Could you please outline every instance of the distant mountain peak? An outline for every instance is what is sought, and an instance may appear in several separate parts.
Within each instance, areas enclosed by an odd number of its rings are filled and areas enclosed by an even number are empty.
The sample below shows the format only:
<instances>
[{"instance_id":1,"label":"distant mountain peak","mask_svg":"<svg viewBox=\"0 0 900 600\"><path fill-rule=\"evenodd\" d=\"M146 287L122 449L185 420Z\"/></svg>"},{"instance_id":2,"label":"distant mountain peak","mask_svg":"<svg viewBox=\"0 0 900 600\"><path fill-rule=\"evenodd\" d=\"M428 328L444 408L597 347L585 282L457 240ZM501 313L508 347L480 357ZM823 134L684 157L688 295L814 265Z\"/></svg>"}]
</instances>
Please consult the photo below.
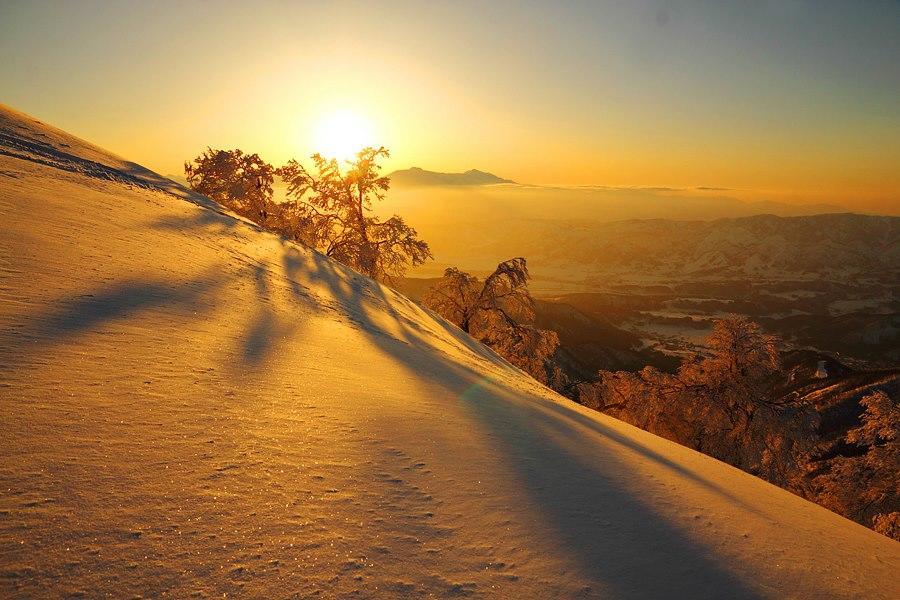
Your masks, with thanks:
<instances>
[{"instance_id":1,"label":"distant mountain peak","mask_svg":"<svg viewBox=\"0 0 900 600\"><path fill-rule=\"evenodd\" d=\"M395 171L389 175L393 185L410 187L419 186L460 186L506 184L511 184L516 182L499 177L491 173L475 169L470 169L461 173L450 173L430 171L416 166L411 168Z\"/></svg>"}]
</instances>

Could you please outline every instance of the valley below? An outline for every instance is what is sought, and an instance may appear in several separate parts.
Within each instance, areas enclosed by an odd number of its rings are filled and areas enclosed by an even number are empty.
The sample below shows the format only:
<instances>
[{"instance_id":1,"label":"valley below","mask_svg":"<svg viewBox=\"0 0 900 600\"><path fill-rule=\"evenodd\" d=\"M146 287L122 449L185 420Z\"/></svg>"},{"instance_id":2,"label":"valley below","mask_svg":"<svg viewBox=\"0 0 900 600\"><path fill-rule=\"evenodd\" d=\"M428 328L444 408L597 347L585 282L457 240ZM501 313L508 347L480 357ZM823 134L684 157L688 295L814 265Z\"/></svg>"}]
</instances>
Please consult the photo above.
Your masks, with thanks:
<instances>
[{"instance_id":1,"label":"valley below","mask_svg":"<svg viewBox=\"0 0 900 600\"><path fill-rule=\"evenodd\" d=\"M487 222L471 220L454 224L450 208L440 204L428 215L413 213L412 220L429 235L434 227L434 261L415 269L411 276L424 279L438 278L446 266L456 266L476 274L490 273L499 261L518 255L528 259L531 294L545 302L559 303L635 335L639 346L679 358L698 350L714 319L730 315L743 315L761 324L769 332L780 336L789 347L815 349L857 366L886 367L898 365L900 351L900 217L837 213L797 216L760 215L699 221L680 221L660 218L618 221L559 221L546 218ZM448 227L436 228L431 220L450 220Z\"/></svg>"}]
</instances>

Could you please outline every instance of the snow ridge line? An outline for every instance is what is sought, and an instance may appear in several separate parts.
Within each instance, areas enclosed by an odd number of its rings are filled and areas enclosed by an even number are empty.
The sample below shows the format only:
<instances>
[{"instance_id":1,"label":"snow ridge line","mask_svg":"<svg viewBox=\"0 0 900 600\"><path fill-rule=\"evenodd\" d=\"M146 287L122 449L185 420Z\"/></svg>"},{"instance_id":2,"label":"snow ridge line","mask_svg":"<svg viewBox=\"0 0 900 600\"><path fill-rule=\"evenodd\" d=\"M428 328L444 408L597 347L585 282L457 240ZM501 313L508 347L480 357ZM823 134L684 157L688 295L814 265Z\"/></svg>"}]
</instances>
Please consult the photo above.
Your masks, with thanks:
<instances>
[{"instance_id":1,"label":"snow ridge line","mask_svg":"<svg viewBox=\"0 0 900 600\"><path fill-rule=\"evenodd\" d=\"M9 149L0 148L0 154L84 175L95 178L121 182L149 189L156 189L160 191L169 191L162 186L151 182L139 177L91 160L81 158L69 153L61 151L48 144L40 142L27 140L0 132L0 142ZM136 168L144 169L135 164Z\"/></svg>"}]
</instances>

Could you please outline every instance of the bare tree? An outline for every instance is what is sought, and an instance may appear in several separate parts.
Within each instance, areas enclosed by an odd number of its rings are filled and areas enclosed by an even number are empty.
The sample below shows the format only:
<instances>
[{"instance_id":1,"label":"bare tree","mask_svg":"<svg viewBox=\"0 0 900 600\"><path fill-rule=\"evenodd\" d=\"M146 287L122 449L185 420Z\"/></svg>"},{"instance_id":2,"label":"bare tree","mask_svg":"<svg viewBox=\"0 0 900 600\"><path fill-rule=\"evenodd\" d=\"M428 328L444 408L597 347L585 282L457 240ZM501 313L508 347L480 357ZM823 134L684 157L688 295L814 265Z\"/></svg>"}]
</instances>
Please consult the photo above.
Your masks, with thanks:
<instances>
[{"instance_id":1,"label":"bare tree","mask_svg":"<svg viewBox=\"0 0 900 600\"><path fill-rule=\"evenodd\" d=\"M319 153L312 156L314 173L295 160L290 161L277 172L288 185L287 201L284 211L294 216L294 226L298 238L327 255L376 279L387 280L403 275L409 265L419 265L432 256L427 243L417 237L417 232L396 215L381 221L372 214L372 201L383 200L390 183L389 178L379 174L378 158L390 156L384 147L376 149L367 148L359 152L356 160L343 172L336 160L323 158Z\"/></svg>"},{"instance_id":2,"label":"bare tree","mask_svg":"<svg viewBox=\"0 0 900 600\"><path fill-rule=\"evenodd\" d=\"M545 384L562 385L562 373L549 361L560 343L556 332L538 329L533 325L535 316L534 302L527 288L529 276L526 259L514 258L503 262L482 282L477 277L453 267L445 270L444 276L427 291L423 298L423 304L439 314Z\"/></svg>"},{"instance_id":3,"label":"bare tree","mask_svg":"<svg viewBox=\"0 0 900 600\"><path fill-rule=\"evenodd\" d=\"M185 162L184 166L186 177L191 188L230 209L264 226L270 214L274 212L273 193L273 183L276 169L255 154L246 154L239 150L218 150L209 148L192 162Z\"/></svg>"}]
</instances>

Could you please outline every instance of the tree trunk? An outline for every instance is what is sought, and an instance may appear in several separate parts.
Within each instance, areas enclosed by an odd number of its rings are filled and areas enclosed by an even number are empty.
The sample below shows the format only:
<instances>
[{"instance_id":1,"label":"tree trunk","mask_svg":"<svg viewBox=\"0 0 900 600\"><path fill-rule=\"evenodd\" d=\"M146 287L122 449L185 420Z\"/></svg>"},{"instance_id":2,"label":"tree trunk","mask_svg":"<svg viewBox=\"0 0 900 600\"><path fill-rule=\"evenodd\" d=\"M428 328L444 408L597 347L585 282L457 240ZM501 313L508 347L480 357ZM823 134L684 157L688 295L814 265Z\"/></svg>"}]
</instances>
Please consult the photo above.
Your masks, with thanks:
<instances>
[{"instance_id":1,"label":"tree trunk","mask_svg":"<svg viewBox=\"0 0 900 600\"><path fill-rule=\"evenodd\" d=\"M372 277L376 276L375 269L375 259L373 246L368 236L367 226L363 206L365 195L363 187L358 187L358 196L356 204L358 224L361 242L359 261L360 270Z\"/></svg>"}]
</instances>

